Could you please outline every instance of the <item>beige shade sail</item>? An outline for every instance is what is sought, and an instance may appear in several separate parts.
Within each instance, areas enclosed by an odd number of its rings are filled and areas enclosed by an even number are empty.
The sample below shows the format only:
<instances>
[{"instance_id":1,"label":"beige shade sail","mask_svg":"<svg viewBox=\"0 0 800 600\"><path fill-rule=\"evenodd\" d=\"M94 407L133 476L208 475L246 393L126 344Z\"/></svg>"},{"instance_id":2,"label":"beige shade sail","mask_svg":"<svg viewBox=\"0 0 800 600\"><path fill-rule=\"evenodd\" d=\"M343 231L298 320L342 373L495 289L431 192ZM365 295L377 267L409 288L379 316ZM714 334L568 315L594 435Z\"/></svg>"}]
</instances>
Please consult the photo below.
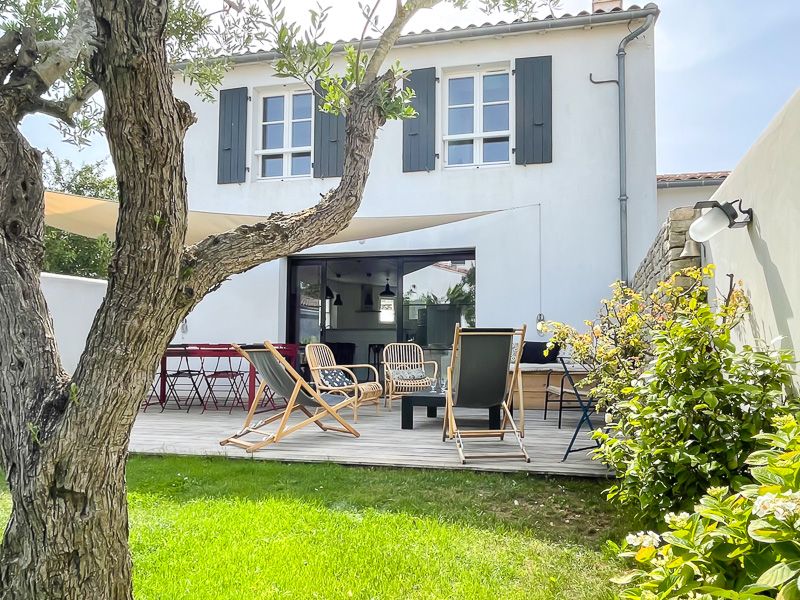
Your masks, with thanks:
<instances>
[{"instance_id":1,"label":"beige shade sail","mask_svg":"<svg viewBox=\"0 0 800 600\"><path fill-rule=\"evenodd\" d=\"M45 191L45 223L50 226L92 238L97 238L104 234L113 239L115 235L118 206L116 202L88 197ZM354 217L345 230L323 242L328 244L374 238L413 231L465 220L493 213L498 211L473 212L426 215L374 217ZM189 211L186 244L194 244L208 236L228 231L242 225L259 223L265 217L259 216L197 211Z\"/></svg>"}]
</instances>

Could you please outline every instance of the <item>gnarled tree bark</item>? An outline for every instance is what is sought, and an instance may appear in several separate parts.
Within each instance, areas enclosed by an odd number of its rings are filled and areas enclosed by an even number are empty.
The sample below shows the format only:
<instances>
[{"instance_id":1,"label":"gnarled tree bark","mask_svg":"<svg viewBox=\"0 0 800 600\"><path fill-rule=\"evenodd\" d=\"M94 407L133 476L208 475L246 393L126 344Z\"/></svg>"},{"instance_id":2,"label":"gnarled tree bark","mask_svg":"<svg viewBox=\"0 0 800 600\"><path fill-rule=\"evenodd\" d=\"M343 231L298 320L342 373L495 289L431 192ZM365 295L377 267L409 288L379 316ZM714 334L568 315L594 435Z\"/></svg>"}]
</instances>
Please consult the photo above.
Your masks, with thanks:
<instances>
[{"instance_id":1,"label":"gnarled tree bark","mask_svg":"<svg viewBox=\"0 0 800 600\"><path fill-rule=\"evenodd\" d=\"M194 118L187 104L174 98L165 47L166 0L91 0L95 21L72 29L80 35L69 40L70 53L51 52L46 67L36 72L37 45L23 33L0 36L0 76L18 79L18 85L0 87L0 451L14 504L0 550L0 599L86 599L123 600L132 599L125 475L128 442L136 411L154 374L154 368L181 321L203 296L231 275L324 241L345 227L361 203L377 130L385 121L380 108L381 87L395 77L371 75L352 93L347 121L346 156L342 181L313 207L295 214L272 213L262 224L239 228L185 249L187 199L182 140ZM42 96L68 55L85 51L86 33L96 30L98 48L92 58L93 75L106 100L105 127L119 185L120 208L107 293L94 321L83 353L72 378L61 368L52 325L40 286L44 206L40 156L22 137L17 126L25 113L41 109ZM387 42L390 47L413 12L438 0L409 0L415 9L399 11ZM80 14L85 14L85 0L79 0Z\"/></svg>"}]
</instances>

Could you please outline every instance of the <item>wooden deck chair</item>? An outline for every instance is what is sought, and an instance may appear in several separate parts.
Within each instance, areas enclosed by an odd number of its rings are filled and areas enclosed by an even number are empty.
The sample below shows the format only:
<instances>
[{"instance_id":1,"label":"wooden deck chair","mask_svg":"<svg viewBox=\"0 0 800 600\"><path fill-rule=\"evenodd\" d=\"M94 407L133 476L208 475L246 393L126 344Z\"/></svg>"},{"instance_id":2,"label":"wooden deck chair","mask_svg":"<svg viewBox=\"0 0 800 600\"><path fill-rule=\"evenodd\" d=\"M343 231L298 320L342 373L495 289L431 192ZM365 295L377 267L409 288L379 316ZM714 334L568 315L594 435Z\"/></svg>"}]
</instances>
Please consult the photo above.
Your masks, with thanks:
<instances>
[{"instance_id":1,"label":"wooden deck chair","mask_svg":"<svg viewBox=\"0 0 800 600\"><path fill-rule=\"evenodd\" d=\"M383 354L386 389L386 403L391 411L393 399L399 399L405 394L422 390L430 389L435 382L438 374L438 363L434 361L425 361L422 347L415 343L391 343L385 346ZM425 365L433 365L433 376L427 376Z\"/></svg>"},{"instance_id":2,"label":"wooden deck chair","mask_svg":"<svg viewBox=\"0 0 800 600\"><path fill-rule=\"evenodd\" d=\"M318 391L349 395L355 395L356 399L352 404L354 419L357 423L358 409L362 404L373 403L377 406L375 411L379 414L380 400L383 395L383 388L380 383L377 369L372 365L366 364L338 365L330 347L320 343L313 343L305 345L305 352L311 374ZM364 368L369 370L373 373L375 381L358 382L353 369Z\"/></svg>"},{"instance_id":3,"label":"wooden deck chair","mask_svg":"<svg viewBox=\"0 0 800 600\"><path fill-rule=\"evenodd\" d=\"M230 444L243 448L250 453L277 442L293 432L312 423L324 431L335 431L359 437L359 433L338 414L342 409L351 405L356 400L356 396L317 392L302 378L272 344L265 342L264 349L246 351L237 345L232 345L246 360L255 366L261 379L261 383L251 405L242 428L237 432L219 443L224 446ZM275 394L286 398L286 407L280 412L260 421L253 426L253 418L266 388L271 389ZM288 425L288 419L295 410L301 412L307 417L298 423ZM278 420L277 430L271 432L262 431L263 427ZM254 442L240 439L251 434L256 434L264 438ZM321 421L328 416L342 427L328 425Z\"/></svg>"},{"instance_id":4,"label":"wooden deck chair","mask_svg":"<svg viewBox=\"0 0 800 600\"><path fill-rule=\"evenodd\" d=\"M456 324L451 363L448 368L443 441L454 438L462 465L468 459L521 458L530 463L530 458L524 447L521 434L510 411L514 390L520 377L519 364L526 327L519 329L463 329ZM455 414L459 408L486 409L500 405L502 417L500 429L461 429ZM464 443L465 438L496 438L502 441L507 433L514 435L519 451L512 453L465 454ZM520 413L524 409L520 401ZM515 337L517 342L514 349Z\"/></svg>"}]
</instances>

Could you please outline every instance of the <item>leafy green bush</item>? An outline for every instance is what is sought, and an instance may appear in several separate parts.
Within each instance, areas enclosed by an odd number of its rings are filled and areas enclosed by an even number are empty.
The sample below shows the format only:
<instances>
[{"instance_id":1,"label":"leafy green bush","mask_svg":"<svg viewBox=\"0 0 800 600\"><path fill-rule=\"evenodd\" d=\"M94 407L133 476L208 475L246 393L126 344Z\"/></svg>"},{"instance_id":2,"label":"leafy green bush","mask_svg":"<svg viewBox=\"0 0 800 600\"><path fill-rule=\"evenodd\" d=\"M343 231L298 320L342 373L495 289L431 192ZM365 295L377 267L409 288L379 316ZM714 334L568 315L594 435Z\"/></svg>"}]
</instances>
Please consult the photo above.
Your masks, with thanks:
<instances>
[{"instance_id":1,"label":"leafy green bush","mask_svg":"<svg viewBox=\"0 0 800 600\"><path fill-rule=\"evenodd\" d=\"M787 390L791 389L791 353L773 349L736 348L730 340L730 330L707 303L700 303L689 310L679 309L664 330L654 333L653 344L656 357L643 374L631 383L627 398L608 408L611 423L607 432L597 431L594 436L602 442L595 456L615 470L618 480L609 490L608 499L634 505L642 518L653 521L668 511L689 508L707 488L732 482L744 474L746 457L757 447L756 436L770 426L770 420L788 410Z\"/></svg>"},{"instance_id":2,"label":"leafy green bush","mask_svg":"<svg viewBox=\"0 0 800 600\"><path fill-rule=\"evenodd\" d=\"M633 507L644 522L656 522L666 511L688 509L711 486L726 484L744 475L744 460L756 447L755 435L770 427L771 419L788 411L792 377L790 353L769 348L735 347L731 340L731 331L749 307L739 287L733 288L727 298L715 306L707 301L708 290L702 279L713 272L711 268L686 270L663 284L648 299L619 285L588 333L578 334L562 326L556 326L555 342L567 345L577 359L587 365L600 404L606 409L607 429L594 434L602 443L594 456L613 469L618 478L608 491L608 499Z\"/></svg>"},{"instance_id":3,"label":"leafy green bush","mask_svg":"<svg viewBox=\"0 0 800 600\"><path fill-rule=\"evenodd\" d=\"M634 559L638 567L615 581L624 586L619 597L630 600L733 598L738 599L777 598L781 600L800 600L800 454L800 425L793 415L775 418L775 433L764 433L755 437L770 448L752 453L748 459L752 480L734 493L727 487L712 487L695 508L695 512L667 515L668 531L662 534L647 532L629 535L621 547L616 548L622 556Z\"/></svg>"},{"instance_id":4,"label":"leafy green bush","mask_svg":"<svg viewBox=\"0 0 800 600\"><path fill-rule=\"evenodd\" d=\"M631 382L640 375L655 357L652 340L656 333L668 327L676 311L689 311L705 302L709 292L703 279L713 277L714 267L710 265L702 269L691 268L680 271L658 285L654 292L648 295L637 292L618 281L611 286L611 298L602 300L600 313L596 319L585 321L586 332L579 332L571 326L556 322L548 322L544 328L552 334L548 347L559 346L567 349L573 361L582 365L589 372L585 383L593 385L594 395L602 406L610 406L628 397ZM733 289L721 308L724 313L724 321L730 328L736 324L747 309L748 303L739 287Z\"/></svg>"}]
</instances>

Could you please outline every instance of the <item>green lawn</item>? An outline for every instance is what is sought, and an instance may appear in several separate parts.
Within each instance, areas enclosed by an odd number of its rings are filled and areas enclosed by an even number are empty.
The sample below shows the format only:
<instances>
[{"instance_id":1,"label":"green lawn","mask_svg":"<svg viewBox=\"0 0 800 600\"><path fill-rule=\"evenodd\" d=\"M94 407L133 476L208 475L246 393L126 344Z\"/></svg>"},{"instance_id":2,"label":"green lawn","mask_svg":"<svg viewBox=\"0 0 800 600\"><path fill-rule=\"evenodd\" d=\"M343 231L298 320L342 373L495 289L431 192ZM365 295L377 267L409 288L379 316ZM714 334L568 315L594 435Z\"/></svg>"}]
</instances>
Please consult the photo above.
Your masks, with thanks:
<instances>
[{"instance_id":1,"label":"green lawn","mask_svg":"<svg viewBox=\"0 0 800 600\"><path fill-rule=\"evenodd\" d=\"M132 457L128 470L132 550L135 566L136 599L205 600L280 598L328 598L593 599L613 597L608 579L619 565L602 548L603 540L622 536L631 523L602 500L603 481L454 472L289 464L256 461L167 457ZM6 518L9 508L8 494L0 494L0 517Z\"/></svg>"}]
</instances>

